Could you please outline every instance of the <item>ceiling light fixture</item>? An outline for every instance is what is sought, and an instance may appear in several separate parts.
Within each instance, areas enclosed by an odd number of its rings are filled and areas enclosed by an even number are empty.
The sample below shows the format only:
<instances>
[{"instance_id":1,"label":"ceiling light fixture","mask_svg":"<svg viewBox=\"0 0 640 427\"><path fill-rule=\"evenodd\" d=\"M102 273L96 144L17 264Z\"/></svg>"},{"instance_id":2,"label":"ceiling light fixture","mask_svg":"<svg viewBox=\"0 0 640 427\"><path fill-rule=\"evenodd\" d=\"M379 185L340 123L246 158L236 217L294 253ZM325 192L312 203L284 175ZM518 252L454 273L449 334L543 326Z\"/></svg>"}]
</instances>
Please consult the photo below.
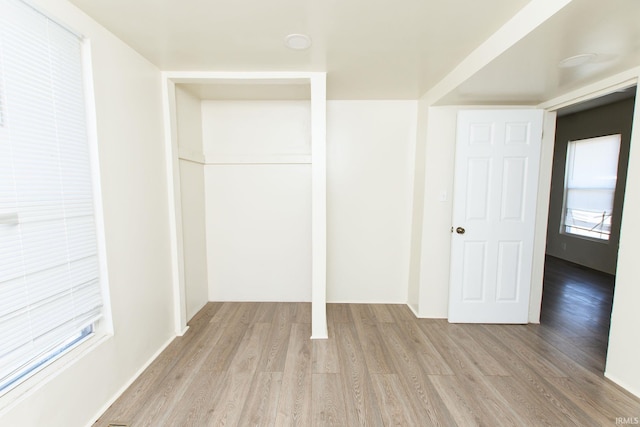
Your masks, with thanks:
<instances>
[{"instance_id":1,"label":"ceiling light fixture","mask_svg":"<svg viewBox=\"0 0 640 427\"><path fill-rule=\"evenodd\" d=\"M308 49L311 45L311 39L308 35L302 34L290 34L285 37L285 45L289 48L295 50L303 50Z\"/></svg>"},{"instance_id":2,"label":"ceiling light fixture","mask_svg":"<svg viewBox=\"0 0 640 427\"><path fill-rule=\"evenodd\" d=\"M592 53L583 53L566 58L559 62L558 67L561 68L571 68L580 66L594 61L598 54Z\"/></svg>"}]
</instances>

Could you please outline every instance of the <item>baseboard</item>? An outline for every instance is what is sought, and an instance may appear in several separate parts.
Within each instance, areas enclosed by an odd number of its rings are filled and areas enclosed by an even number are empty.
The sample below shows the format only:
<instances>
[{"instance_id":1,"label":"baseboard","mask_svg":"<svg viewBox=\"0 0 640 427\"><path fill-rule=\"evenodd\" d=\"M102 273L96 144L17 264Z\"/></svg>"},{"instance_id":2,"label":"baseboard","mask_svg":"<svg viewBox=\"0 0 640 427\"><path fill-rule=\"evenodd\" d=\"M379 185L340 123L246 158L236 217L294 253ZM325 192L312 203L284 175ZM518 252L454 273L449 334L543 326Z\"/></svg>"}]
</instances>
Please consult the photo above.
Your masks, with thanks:
<instances>
[{"instance_id":1,"label":"baseboard","mask_svg":"<svg viewBox=\"0 0 640 427\"><path fill-rule=\"evenodd\" d=\"M618 386L629 392L639 398L640 398L640 390L635 389L635 388L630 386L623 381L619 380L616 376L612 376L605 371L604 376ZM619 416L627 416L626 414L622 414ZM637 415L635 414L629 414L632 415Z\"/></svg>"},{"instance_id":2,"label":"baseboard","mask_svg":"<svg viewBox=\"0 0 640 427\"><path fill-rule=\"evenodd\" d=\"M107 410L133 383L158 357L173 341L177 337L171 337L168 341L163 344L143 365L132 377L129 381L128 381L116 392L112 398L108 400L106 404L99 410L97 414L92 417L92 421L86 427L91 427Z\"/></svg>"},{"instance_id":3,"label":"baseboard","mask_svg":"<svg viewBox=\"0 0 640 427\"><path fill-rule=\"evenodd\" d=\"M311 336L310 338L311 340L315 340L328 339L328 335L323 335L325 336Z\"/></svg>"},{"instance_id":4,"label":"baseboard","mask_svg":"<svg viewBox=\"0 0 640 427\"><path fill-rule=\"evenodd\" d=\"M404 302L385 302L375 301L371 302L361 301L353 302L355 301L328 301L327 304L369 304L392 305L405 305L409 308L416 318L425 319L448 319L444 317L423 316L418 313L417 308L408 303Z\"/></svg>"},{"instance_id":5,"label":"baseboard","mask_svg":"<svg viewBox=\"0 0 640 427\"><path fill-rule=\"evenodd\" d=\"M361 300L355 301L335 300L325 302L328 304L361 304L384 305L401 305L408 304L404 301L391 302L387 301L371 301Z\"/></svg>"},{"instance_id":6,"label":"baseboard","mask_svg":"<svg viewBox=\"0 0 640 427\"><path fill-rule=\"evenodd\" d=\"M420 315L415 307L407 303L408 304L406 304L415 316L420 319L442 319L446 320L447 318L448 317L438 316L428 316Z\"/></svg>"},{"instance_id":7,"label":"baseboard","mask_svg":"<svg viewBox=\"0 0 640 427\"><path fill-rule=\"evenodd\" d=\"M410 309L416 318L420 318L420 317L416 308L411 304L407 303L408 308Z\"/></svg>"}]
</instances>

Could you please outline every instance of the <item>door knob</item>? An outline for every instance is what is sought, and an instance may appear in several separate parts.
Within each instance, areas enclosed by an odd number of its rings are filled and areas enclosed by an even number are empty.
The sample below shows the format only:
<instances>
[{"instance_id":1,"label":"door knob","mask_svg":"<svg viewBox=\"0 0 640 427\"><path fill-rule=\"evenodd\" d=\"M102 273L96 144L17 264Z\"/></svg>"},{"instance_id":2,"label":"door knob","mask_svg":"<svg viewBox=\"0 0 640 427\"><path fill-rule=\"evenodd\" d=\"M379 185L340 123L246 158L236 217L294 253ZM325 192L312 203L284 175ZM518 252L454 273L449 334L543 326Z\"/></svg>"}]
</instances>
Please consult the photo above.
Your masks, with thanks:
<instances>
[{"instance_id":1,"label":"door knob","mask_svg":"<svg viewBox=\"0 0 640 427\"><path fill-rule=\"evenodd\" d=\"M456 229L456 233L459 234L464 234L466 230L462 227L457 227Z\"/></svg>"}]
</instances>

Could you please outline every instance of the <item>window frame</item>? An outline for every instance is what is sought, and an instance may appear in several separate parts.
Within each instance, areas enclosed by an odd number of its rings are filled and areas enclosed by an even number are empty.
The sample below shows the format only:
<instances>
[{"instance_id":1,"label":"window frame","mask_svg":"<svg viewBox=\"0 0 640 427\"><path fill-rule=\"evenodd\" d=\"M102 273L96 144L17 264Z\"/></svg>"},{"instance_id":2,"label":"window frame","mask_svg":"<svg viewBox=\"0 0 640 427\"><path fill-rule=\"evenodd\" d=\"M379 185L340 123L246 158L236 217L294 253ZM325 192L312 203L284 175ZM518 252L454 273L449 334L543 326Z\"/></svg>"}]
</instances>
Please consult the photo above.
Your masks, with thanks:
<instances>
[{"instance_id":1,"label":"window frame","mask_svg":"<svg viewBox=\"0 0 640 427\"><path fill-rule=\"evenodd\" d=\"M568 187L569 177L569 167L571 144L573 144L610 137L617 137L618 147L618 153L616 159L616 182L612 189L607 188L603 188L604 190L611 191L611 197L612 201L610 214L608 216L610 221L613 223L614 217L615 202L617 190L620 158L620 152L622 148L622 133L612 133L610 134L600 135L567 141L565 152L565 162L563 188L563 195L559 234L592 242L603 244L609 244L611 240L611 231L607 235L607 239L571 232L566 229L571 226L566 225L567 211L568 209L567 204L568 192L572 189Z\"/></svg>"},{"instance_id":2,"label":"window frame","mask_svg":"<svg viewBox=\"0 0 640 427\"><path fill-rule=\"evenodd\" d=\"M59 352L48 357L0 392L0 412L11 407L35 390L43 386L90 353L94 351L114 334L107 263L105 229L99 154L95 91L94 87L91 43L89 39L62 22L53 15L28 1L20 0L26 5L79 38L80 51L82 83L84 94L84 104L86 135L92 192L98 270L99 274L98 279L101 292L103 308L102 317L92 324L90 332L81 337L71 338L61 347ZM4 118L4 88L0 78L0 118ZM4 128L4 119L0 124L0 128Z\"/></svg>"}]
</instances>

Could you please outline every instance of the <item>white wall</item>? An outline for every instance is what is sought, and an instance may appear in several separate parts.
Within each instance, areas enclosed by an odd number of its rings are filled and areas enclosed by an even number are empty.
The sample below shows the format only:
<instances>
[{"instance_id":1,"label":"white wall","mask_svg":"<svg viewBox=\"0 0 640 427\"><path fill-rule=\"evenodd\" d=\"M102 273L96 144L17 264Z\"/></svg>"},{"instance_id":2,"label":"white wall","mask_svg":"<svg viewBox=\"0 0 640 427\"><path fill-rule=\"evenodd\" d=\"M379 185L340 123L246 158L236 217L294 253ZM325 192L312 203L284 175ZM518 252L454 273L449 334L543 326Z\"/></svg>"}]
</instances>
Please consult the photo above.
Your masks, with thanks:
<instances>
[{"instance_id":1,"label":"white wall","mask_svg":"<svg viewBox=\"0 0 640 427\"><path fill-rule=\"evenodd\" d=\"M179 163L183 253L183 258L186 306L186 317L188 321L208 302L208 277L207 266L205 192L204 165L196 160L186 159L180 159ZM200 99L192 95L177 85L176 90L176 113L178 144L179 151L183 153L196 154L195 158L201 157L203 144L202 136L201 103Z\"/></svg>"},{"instance_id":2,"label":"white wall","mask_svg":"<svg viewBox=\"0 0 640 427\"><path fill-rule=\"evenodd\" d=\"M309 103L305 101L202 101L202 130L206 202L207 266L210 300L305 301L310 300L310 222L311 214L309 153ZM328 301L406 303L408 274L417 108L417 101L329 101L328 106Z\"/></svg>"},{"instance_id":3,"label":"white wall","mask_svg":"<svg viewBox=\"0 0 640 427\"><path fill-rule=\"evenodd\" d=\"M80 426L92 423L108 404L157 351L161 349L174 335L170 261L167 186L165 168L160 71L65 0L43 0L35 2L60 22L91 39L97 114L97 125L103 196L107 257L114 328L114 334L48 382L30 393L0 414L0 426ZM0 398L2 406L15 396L10 393Z\"/></svg>"},{"instance_id":4,"label":"white wall","mask_svg":"<svg viewBox=\"0 0 640 427\"><path fill-rule=\"evenodd\" d=\"M429 107L428 117L425 156L424 197L421 242L418 315L422 317L439 318L446 318L448 313L449 279L450 267L452 200L457 113L458 108L450 107ZM441 201L443 195L447 198Z\"/></svg>"},{"instance_id":5,"label":"white wall","mask_svg":"<svg viewBox=\"0 0 640 427\"><path fill-rule=\"evenodd\" d=\"M248 158L266 160L275 156L311 155L311 136L310 132L311 116L309 101L202 101L203 129L203 147L205 155L213 160L232 161Z\"/></svg>"},{"instance_id":6,"label":"white wall","mask_svg":"<svg viewBox=\"0 0 640 427\"><path fill-rule=\"evenodd\" d=\"M308 101L202 101L202 112L204 151L207 162L205 169L207 260L209 279L209 299L213 301L311 301L311 176L310 153L310 105Z\"/></svg>"},{"instance_id":7,"label":"white wall","mask_svg":"<svg viewBox=\"0 0 640 427\"><path fill-rule=\"evenodd\" d=\"M179 163L180 175L181 203L182 220L185 292L186 302L186 320L190 320L208 301L208 281L206 235L205 184L204 165L181 159Z\"/></svg>"},{"instance_id":8,"label":"white wall","mask_svg":"<svg viewBox=\"0 0 640 427\"><path fill-rule=\"evenodd\" d=\"M327 302L343 302L406 303L407 296L414 160L416 133L417 101L328 101L327 106L327 245Z\"/></svg>"},{"instance_id":9,"label":"white wall","mask_svg":"<svg viewBox=\"0 0 640 427\"><path fill-rule=\"evenodd\" d=\"M311 301L311 230L310 165L264 165L227 165L207 166L205 171L209 284L209 298L213 301Z\"/></svg>"},{"instance_id":10,"label":"white wall","mask_svg":"<svg viewBox=\"0 0 640 427\"><path fill-rule=\"evenodd\" d=\"M638 345L638 328L640 324L640 287L637 282L640 271L638 264L638 255L640 251L640 224L637 220L640 216L640 147L640 97L636 96L634 115L634 128L631 138L630 153L619 249L615 291L605 375L624 387L636 395L640 397L640 345Z\"/></svg>"}]
</instances>

